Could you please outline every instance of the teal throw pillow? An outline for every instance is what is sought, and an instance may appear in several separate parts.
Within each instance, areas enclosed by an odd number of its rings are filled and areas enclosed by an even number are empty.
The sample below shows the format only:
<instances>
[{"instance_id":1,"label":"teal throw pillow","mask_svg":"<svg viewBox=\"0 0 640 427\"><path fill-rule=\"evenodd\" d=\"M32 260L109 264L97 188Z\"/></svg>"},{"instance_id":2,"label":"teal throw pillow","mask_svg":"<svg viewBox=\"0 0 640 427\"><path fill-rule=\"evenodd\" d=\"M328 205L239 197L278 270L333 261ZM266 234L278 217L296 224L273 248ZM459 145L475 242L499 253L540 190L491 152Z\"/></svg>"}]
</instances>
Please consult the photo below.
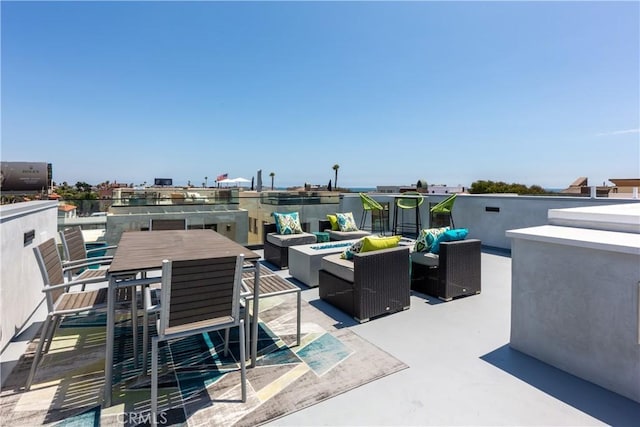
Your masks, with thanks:
<instances>
[{"instance_id":1,"label":"teal throw pillow","mask_svg":"<svg viewBox=\"0 0 640 427\"><path fill-rule=\"evenodd\" d=\"M436 240L433 244L431 248L431 252L435 254L439 254L439 247L441 242L445 242L463 240L467 237L468 233L468 229L463 228L461 229L454 229L448 230L438 236Z\"/></svg>"},{"instance_id":2,"label":"teal throw pillow","mask_svg":"<svg viewBox=\"0 0 640 427\"><path fill-rule=\"evenodd\" d=\"M273 214L275 221L277 233L282 235L297 234L303 233L303 232L299 218L298 212L288 213L274 213Z\"/></svg>"},{"instance_id":3,"label":"teal throw pillow","mask_svg":"<svg viewBox=\"0 0 640 427\"><path fill-rule=\"evenodd\" d=\"M338 219L338 224L340 231L344 232L355 231L359 231L354 218L352 212L347 213L336 213L337 221Z\"/></svg>"},{"instance_id":4,"label":"teal throw pillow","mask_svg":"<svg viewBox=\"0 0 640 427\"><path fill-rule=\"evenodd\" d=\"M424 229L420 231L419 235L414 244L414 252L430 252L433 245L437 238L442 234L451 228L447 226L447 227Z\"/></svg>"}]
</instances>

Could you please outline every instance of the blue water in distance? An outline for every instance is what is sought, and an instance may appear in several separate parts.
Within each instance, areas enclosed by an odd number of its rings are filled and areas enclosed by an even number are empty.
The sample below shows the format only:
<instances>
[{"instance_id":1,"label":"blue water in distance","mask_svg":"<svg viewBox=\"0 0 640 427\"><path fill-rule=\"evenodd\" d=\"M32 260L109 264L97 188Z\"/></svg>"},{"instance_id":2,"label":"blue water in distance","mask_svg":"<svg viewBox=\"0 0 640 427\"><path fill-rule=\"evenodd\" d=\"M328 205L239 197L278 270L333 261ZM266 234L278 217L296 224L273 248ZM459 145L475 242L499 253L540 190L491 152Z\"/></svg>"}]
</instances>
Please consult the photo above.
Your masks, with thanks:
<instances>
[{"instance_id":1,"label":"blue water in distance","mask_svg":"<svg viewBox=\"0 0 640 427\"><path fill-rule=\"evenodd\" d=\"M353 188L349 188L350 191L355 192L369 192L374 191L377 189L374 187L355 187Z\"/></svg>"}]
</instances>

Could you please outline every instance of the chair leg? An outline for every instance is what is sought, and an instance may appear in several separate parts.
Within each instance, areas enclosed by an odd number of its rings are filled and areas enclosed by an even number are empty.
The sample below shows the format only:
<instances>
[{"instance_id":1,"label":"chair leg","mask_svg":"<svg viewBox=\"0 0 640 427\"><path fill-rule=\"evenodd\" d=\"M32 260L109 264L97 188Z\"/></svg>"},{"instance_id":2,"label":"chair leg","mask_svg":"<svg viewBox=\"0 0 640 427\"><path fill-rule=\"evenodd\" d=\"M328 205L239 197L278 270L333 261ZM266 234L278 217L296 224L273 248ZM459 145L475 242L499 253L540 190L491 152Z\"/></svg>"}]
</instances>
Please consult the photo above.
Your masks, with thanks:
<instances>
[{"instance_id":1,"label":"chair leg","mask_svg":"<svg viewBox=\"0 0 640 427\"><path fill-rule=\"evenodd\" d=\"M132 321L133 341L133 348L134 366L139 367L140 365L138 349L138 330L137 297L137 287L134 286L132 289L131 317Z\"/></svg>"},{"instance_id":2,"label":"chair leg","mask_svg":"<svg viewBox=\"0 0 640 427\"><path fill-rule=\"evenodd\" d=\"M239 328L239 339L240 353L241 375L241 382L242 398L242 402L246 402L246 397L247 393L246 386L246 355L245 340L244 321L241 318Z\"/></svg>"},{"instance_id":3,"label":"chair leg","mask_svg":"<svg viewBox=\"0 0 640 427\"><path fill-rule=\"evenodd\" d=\"M379 210L372 210L371 213L371 233L375 233L376 228L374 226L376 219L379 225L379 230L381 235L386 235L385 224L384 226L383 217L383 211Z\"/></svg>"},{"instance_id":4,"label":"chair leg","mask_svg":"<svg viewBox=\"0 0 640 427\"><path fill-rule=\"evenodd\" d=\"M143 344L142 355L142 374L146 376L147 370L148 345L149 337L149 316L147 310L143 308L143 341L142 346Z\"/></svg>"},{"instance_id":5,"label":"chair leg","mask_svg":"<svg viewBox=\"0 0 640 427\"><path fill-rule=\"evenodd\" d=\"M360 223L359 228L361 230L365 229L364 228L365 221L367 210L363 209L363 213L362 214Z\"/></svg>"},{"instance_id":6,"label":"chair leg","mask_svg":"<svg viewBox=\"0 0 640 427\"><path fill-rule=\"evenodd\" d=\"M36 372L37 366L39 363L41 357L41 353L46 339L46 337L49 333L49 328L52 321L52 315L47 315L41 334L40 338L32 364L25 388L26 391L30 390L31 385Z\"/></svg>"},{"instance_id":7,"label":"chair leg","mask_svg":"<svg viewBox=\"0 0 640 427\"><path fill-rule=\"evenodd\" d=\"M43 354L47 354L49 351L55 332L59 326L62 320L62 316L59 316L52 322L52 326L49 327L49 331L47 336L46 339L46 343L45 348L43 352Z\"/></svg>"},{"instance_id":8,"label":"chair leg","mask_svg":"<svg viewBox=\"0 0 640 427\"><path fill-rule=\"evenodd\" d=\"M225 342L224 347L224 353L223 353L225 357L228 355L229 344L229 340L230 328L226 328L225 330L225 334L224 341Z\"/></svg>"},{"instance_id":9,"label":"chair leg","mask_svg":"<svg viewBox=\"0 0 640 427\"><path fill-rule=\"evenodd\" d=\"M297 346L300 346L301 330L301 291L296 291L297 297Z\"/></svg>"},{"instance_id":10,"label":"chair leg","mask_svg":"<svg viewBox=\"0 0 640 427\"><path fill-rule=\"evenodd\" d=\"M251 323L250 320L249 305L249 300L246 300L245 315L244 323L245 331L245 346L246 348L250 348L250 332L251 334L250 327Z\"/></svg>"},{"instance_id":11,"label":"chair leg","mask_svg":"<svg viewBox=\"0 0 640 427\"><path fill-rule=\"evenodd\" d=\"M152 350L151 373L151 424L155 426L157 423L158 392L158 337L153 337L152 342Z\"/></svg>"}]
</instances>

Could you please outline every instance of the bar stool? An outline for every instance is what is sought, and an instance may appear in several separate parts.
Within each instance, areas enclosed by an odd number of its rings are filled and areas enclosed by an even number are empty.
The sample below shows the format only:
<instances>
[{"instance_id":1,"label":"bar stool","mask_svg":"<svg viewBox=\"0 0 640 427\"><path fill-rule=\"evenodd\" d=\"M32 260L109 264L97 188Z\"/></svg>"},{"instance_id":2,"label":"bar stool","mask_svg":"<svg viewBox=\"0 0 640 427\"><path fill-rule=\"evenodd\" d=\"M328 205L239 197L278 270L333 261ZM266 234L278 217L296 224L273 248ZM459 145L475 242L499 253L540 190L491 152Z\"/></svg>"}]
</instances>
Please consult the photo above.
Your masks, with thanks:
<instances>
[{"instance_id":1,"label":"bar stool","mask_svg":"<svg viewBox=\"0 0 640 427\"><path fill-rule=\"evenodd\" d=\"M452 214L453 207L456 199L457 194L453 194L444 200L430 208L430 223L432 227L437 227L450 226L451 228L455 228L453 219ZM446 223L442 221L446 219Z\"/></svg>"},{"instance_id":2,"label":"bar stool","mask_svg":"<svg viewBox=\"0 0 640 427\"><path fill-rule=\"evenodd\" d=\"M405 192L395 198L394 211L394 216L393 235L397 235L399 234L403 235L406 228L415 225L415 234L414 232L416 238L419 234L421 226L420 215L420 206L423 202L424 198L421 193L415 192ZM404 224L404 210L414 209L415 213L415 224ZM398 208L400 208L402 213L402 219L400 225L398 222L399 213Z\"/></svg>"},{"instance_id":3,"label":"bar stool","mask_svg":"<svg viewBox=\"0 0 640 427\"><path fill-rule=\"evenodd\" d=\"M378 222L381 227L381 232L383 235L386 234L386 227L384 219L384 207L378 202L365 193L359 193L362 202L363 212L361 219L359 228L363 231L366 218L366 213L371 211L371 232L374 233L374 211L377 212L379 221Z\"/></svg>"}]
</instances>

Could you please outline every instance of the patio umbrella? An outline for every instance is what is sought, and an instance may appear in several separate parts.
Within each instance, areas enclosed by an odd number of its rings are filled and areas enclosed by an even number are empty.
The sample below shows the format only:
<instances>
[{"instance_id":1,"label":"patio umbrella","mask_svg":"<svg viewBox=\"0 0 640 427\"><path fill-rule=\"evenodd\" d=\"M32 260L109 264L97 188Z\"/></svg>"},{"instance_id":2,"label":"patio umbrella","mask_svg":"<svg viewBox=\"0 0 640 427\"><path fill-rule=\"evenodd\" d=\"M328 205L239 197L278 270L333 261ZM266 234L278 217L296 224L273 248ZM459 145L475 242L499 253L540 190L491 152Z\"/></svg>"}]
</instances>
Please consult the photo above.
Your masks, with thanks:
<instances>
[{"instance_id":1,"label":"patio umbrella","mask_svg":"<svg viewBox=\"0 0 640 427\"><path fill-rule=\"evenodd\" d=\"M240 177L231 180L239 186L242 184L250 183L251 181L247 179Z\"/></svg>"}]
</instances>

